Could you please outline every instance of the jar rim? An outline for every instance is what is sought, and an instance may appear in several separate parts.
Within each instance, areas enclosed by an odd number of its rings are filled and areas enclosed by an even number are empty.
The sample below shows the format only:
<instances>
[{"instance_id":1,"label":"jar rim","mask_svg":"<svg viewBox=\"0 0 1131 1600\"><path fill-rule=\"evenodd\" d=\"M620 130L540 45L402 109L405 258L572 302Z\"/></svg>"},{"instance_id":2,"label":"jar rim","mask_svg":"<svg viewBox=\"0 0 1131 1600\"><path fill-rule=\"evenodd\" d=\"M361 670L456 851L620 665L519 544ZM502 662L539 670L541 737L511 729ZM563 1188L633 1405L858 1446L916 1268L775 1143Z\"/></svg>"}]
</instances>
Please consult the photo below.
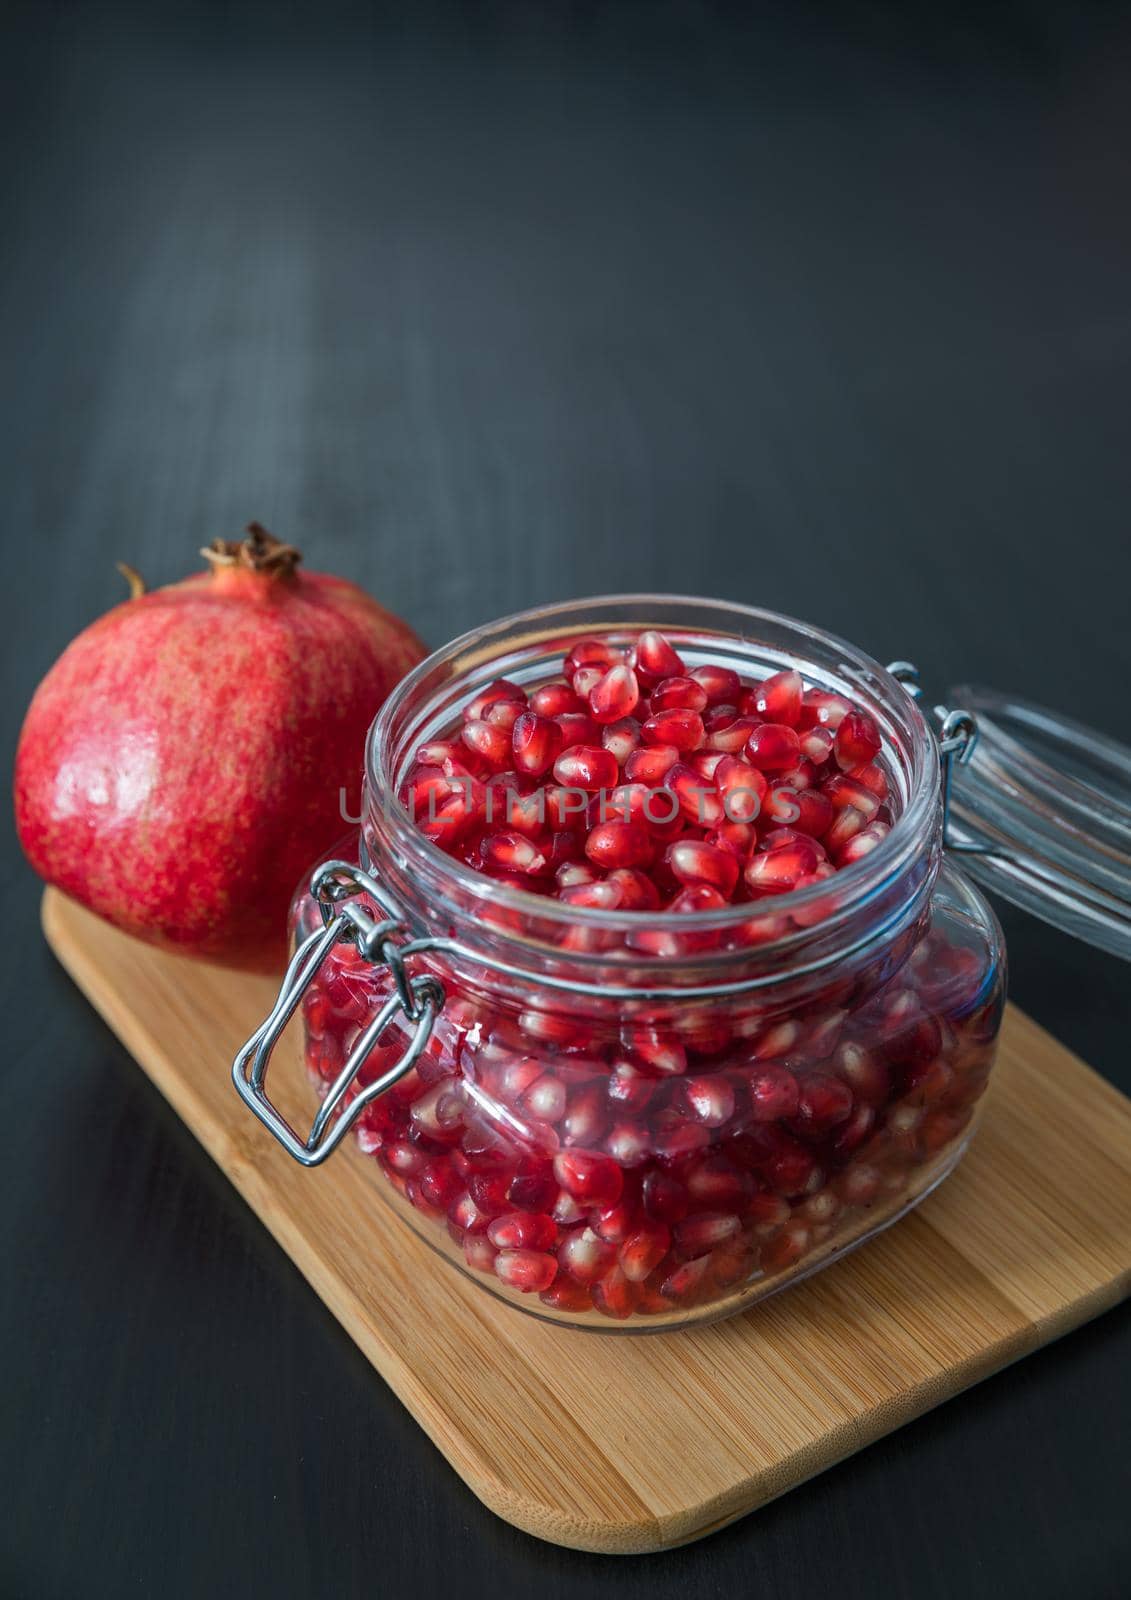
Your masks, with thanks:
<instances>
[{"instance_id":1,"label":"jar rim","mask_svg":"<svg viewBox=\"0 0 1131 1600\"><path fill-rule=\"evenodd\" d=\"M717 635L749 649L757 644L759 630L783 630L811 644L815 653L834 652L856 687L864 685L908 731L911 766L908 794L886 837L867 855L835 873L835 892L845 913L880 895L929 844L932 825L939 815L939 761L937 744L916 701L880 662L840 636L782 613L707 597L643 592L577 598L514 612L462 633L418 664L393 689L372 723L366 743L366 779L371 791L393 798L385 813L393 838L408 859L414 856L473 897L489 891L492 905L546 922L628 933L663 913L578 907L501 883L459 861L426 837L397 798L397 775L385 761L397 719L419 688L440 668L459 659L467 672L499 660L489 646L492 638L514 644L516 632L524 642L585 637L605 631L638 631L650 626L669 632L680 624L643 620L649 612L694 607L736 621L734 631ZM743 922L801 912L831 892L829 880L781 895L678 916L681 932L721 932ZM810 678L822 676L814 660L792 653L789 661ZM581 625L579 613L611 613Z\"/></svg>"}]
</instances>

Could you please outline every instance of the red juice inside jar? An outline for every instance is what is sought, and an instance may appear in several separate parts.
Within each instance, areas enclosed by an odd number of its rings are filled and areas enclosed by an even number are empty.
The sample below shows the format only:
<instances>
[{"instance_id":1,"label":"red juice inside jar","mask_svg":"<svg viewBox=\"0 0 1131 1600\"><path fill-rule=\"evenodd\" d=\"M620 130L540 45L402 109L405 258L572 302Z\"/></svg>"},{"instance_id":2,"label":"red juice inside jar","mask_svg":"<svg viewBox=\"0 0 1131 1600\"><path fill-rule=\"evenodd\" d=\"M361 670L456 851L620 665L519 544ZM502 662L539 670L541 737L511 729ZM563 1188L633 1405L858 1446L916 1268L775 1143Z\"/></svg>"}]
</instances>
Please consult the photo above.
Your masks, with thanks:
<instances>
[{"instance_id":1,"label":"red juice inside jar","mask_svg":"<svg viewBox=\"0 0 1131 1600\"><path fill-rule=\"evenodd\" d=\"M804 665L745 670L684 652L677 637L619 629L564 640L537 668L450 697L452 714L405 750L395 791L365 827L367 857L410 896L418 880L384 838L392 809L461 870L463 959L429 959L447 997L424 1054L407 1076L366 1107L355 1126L360 1146L420 1233L484 1286L537 1313L577 1325L646 1330L724 1315L784 1286L876 1231L917 1201L956 1164L972 1128L992 1061L1002 1001L1000 948L989 912L958 875L939 870L936 806L918 796L917 841L882 872L915 789L896 739L865 700L806 675ZM307 1068L325 1090L392 987L387 969L336 945L304 1000ZM402 1054L404 1035L391 1026L356 1078L351 1095L373 1082ZM478 968L467 929L485 941L526 940L525 956Z\"/></svg>"}]
</instances>

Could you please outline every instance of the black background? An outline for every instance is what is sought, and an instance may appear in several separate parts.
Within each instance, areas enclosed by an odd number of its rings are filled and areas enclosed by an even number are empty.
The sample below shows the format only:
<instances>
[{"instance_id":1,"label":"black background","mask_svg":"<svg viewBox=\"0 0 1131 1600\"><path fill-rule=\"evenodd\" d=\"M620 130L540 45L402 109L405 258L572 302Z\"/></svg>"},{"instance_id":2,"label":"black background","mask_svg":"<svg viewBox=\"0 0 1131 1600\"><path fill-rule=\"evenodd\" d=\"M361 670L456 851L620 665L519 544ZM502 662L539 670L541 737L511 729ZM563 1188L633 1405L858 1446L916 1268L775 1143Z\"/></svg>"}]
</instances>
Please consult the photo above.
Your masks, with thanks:
<instances>
[{"instance_id":1,"label":"black background","mask_svg":"<svg viewBox=\"0 0 1131 1600\"><path fill-rule=\"evenodd\" d=\"M539 600L628 588L678 589L768 605L835 629L882 658L913 656L936 692L966 678L1027 692L1128 737L1131 17L1113 6L787 6L747 9L687 4L359 8L30 6L7 11L0 69L0 514L3 530L5 755L35 683L71 635L121 596L115 557L166 583L196 566L196 546L255 517L404 613L434 645L476 623ZM0 1290L0 1591L15 1596L439 1594L877 1596L1128 1594L1129 1313L1115 1312L709 1541L663 1557L616 1561L544 1547L495 1520L466 1491L52 961L37 933L37 888L9 839L3 866L3 1238ZM1015 998L1129 1090L1127 968L1008 913Z\"/></svg>"}]
</instances>

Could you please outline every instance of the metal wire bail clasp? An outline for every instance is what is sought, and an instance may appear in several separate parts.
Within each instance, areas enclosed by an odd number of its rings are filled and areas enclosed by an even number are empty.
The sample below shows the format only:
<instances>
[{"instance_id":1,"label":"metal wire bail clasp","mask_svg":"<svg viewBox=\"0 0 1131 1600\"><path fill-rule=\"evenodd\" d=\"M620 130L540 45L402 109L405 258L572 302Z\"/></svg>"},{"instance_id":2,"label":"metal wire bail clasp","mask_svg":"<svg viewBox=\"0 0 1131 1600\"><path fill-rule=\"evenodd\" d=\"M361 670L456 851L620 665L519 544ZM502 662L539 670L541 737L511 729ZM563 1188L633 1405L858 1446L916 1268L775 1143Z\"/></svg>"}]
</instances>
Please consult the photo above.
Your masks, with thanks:
<instances>
[{"instance_id":1,"label":"metal wire bail clasp","mask_svg":"<svg viewBox=\"0 0 1131 1600\"><path fill-rule=\"evenodd\" d=\"M970 711L963 709L950 710L940 705L933 708L939 723L937 739L941 765L941 835L944 848L959 854L993 854L992 849L969 840L955 838L951 826L951 804L955 762L964 766L972 757L979 737L977 719ZM922 696L918 669L913 663L901 660L889 663L887 669L913 699L919 700Z\"/></svg>"},{"instance_id":2,"label":"metal wire bail clasp","mask_svg":"<svg viewBox=\"0 0 1131 1600\"><path fill-rule=\"evenodd\" d=\"M339 860L323 865L312 877L311 892L318 904L324 925L307 936L293 953L272 1012L236 1055L232 1069L234 1085L248 1107L302 1166L317 1166L329 1156L367 1105L410 1072L427 1045L436 1018L445 1001L442 986L432 975L410 976L395 934L406 926L394 901L369 872ZM332 949L340 942L352 942L366 962L389 968L394 990L364 1029L323 1101L305 1142L267 1097L266 1076L272 1050ZM399 1011L415 1026L411 1040L399 1060L342 1107L344 1098L364 1063ZM365 894L386 914L376 922L355 897Z\"/></svg>"}]
</instances>

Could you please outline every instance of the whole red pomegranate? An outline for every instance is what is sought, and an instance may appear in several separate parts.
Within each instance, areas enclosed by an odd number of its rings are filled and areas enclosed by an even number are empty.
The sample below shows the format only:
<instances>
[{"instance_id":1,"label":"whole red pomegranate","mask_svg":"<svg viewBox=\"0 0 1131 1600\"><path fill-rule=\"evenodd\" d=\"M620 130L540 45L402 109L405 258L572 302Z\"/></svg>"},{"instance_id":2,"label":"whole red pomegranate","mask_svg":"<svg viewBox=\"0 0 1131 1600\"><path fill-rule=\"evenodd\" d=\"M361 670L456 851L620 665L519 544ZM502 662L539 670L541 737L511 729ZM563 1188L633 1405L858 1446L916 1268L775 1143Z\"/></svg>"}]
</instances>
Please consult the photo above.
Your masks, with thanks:
<instances>
[{"instance_id":1,"label":"whole red pomegranate","mask_svg":"<svg viewBox=\"0 0 1131 1600\"><path fill-rule=\"evenodd\" d=\"M243 543L219 541L204 553L212 569L151 593L140 592L96 621L71 643L37 689L22 729L15 767L15 809L20 842L38 874L116 925L165 948L253 970L276 970L284 961L288 900L301 874L343 833L339 790L357 794L367 728L391 688L426 652L411 629L352 584L333 576L298 571L299 553L252 524Z\"/></svg>"}]
</instances>

